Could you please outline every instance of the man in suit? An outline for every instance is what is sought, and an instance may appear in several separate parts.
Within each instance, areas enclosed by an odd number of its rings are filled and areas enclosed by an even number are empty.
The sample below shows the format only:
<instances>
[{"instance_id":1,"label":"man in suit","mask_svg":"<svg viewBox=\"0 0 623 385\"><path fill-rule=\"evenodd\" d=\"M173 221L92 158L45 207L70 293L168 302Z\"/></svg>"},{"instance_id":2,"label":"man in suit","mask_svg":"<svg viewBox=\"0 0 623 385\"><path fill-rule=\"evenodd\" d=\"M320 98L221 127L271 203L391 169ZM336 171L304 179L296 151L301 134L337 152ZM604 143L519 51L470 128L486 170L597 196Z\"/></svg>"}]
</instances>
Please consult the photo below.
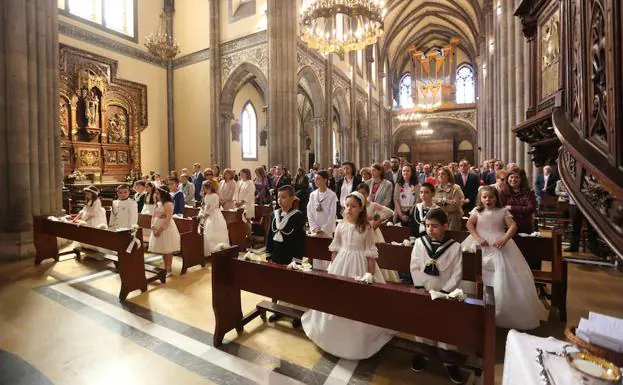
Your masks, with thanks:
<instances>
[{"instance_id":1,"label":"man in suit","mask_svg":"<svg viewBox=\"0 0 623 385\"><path fill-rule=\"evenodd\" d=\"M467 201L463 206L464 210L468 212L472 210L475 205L479 187L480 185L479 177L475 174L469 172L469 163L466 159L462 159L459 163L459 172L455 176L455 181L460 187Z\"/></svg>"},{"instance_id":2,"label":"man in suit","mask_svg":"<svg viewBox=\"0 0 623 385\"><path fill-rule=\"evenodd\" d=\"M400 174L400 161L397 156L392 156L390 159L390 166L389 170L386 170L384 177L385 179L389 180L394 186L397 181L398 177Z\"/></svg>"},{"instance_id":3,"label":"man in suit","mask_svg":"<svg viewBox=\"0 0 623 385\"><path fill-rule=\"evenodd\" d=\"M558 179L552 172L551 166L545 166L543 169L543 173L538 175L536 180L535 187L537 198L537 207L540 207L541 201L544 196L555 196L555 189L556 183Z\"/></svg>"},{"instance_id":4,"label":"man in suit","mask_svg":"<svg viewBox=\"0 0 623 385\"><path fill-rule=\"evenodd\" d=\"M201 194L202 184L204 180L205 180L204 175L201 169L201 165L198 163L194 163L193 168L194 166L194 172L191 177L191 180L194 186L194 191L195 201L197 202L201 202Z\"/></svg>"},{"instance_id":5,"label":"man in suit","mask_svg":"<svg viewBox=\"0 0 623 385\"><path fill-rule=\"evenodd\" d=\"M279 188L286 185L291 185L291 181L289 177L284 173L284 169L282 165L278 165L275 169L275 175L272 181L273 197L274 200L277 201L277 196Z\"/></svg>"},{"instance_id":6,"label":"man in suit","mask_svg":"<svg viewBox=\"0 0 623 385\"><path fill-rule=\"evenodd\" d=\"M482 181L484 185L488 185L495 184L496 182L496 178L495 159L491 159L487 161L486 162L486 167L482 172Z\"/></svg>"}]
</instances>

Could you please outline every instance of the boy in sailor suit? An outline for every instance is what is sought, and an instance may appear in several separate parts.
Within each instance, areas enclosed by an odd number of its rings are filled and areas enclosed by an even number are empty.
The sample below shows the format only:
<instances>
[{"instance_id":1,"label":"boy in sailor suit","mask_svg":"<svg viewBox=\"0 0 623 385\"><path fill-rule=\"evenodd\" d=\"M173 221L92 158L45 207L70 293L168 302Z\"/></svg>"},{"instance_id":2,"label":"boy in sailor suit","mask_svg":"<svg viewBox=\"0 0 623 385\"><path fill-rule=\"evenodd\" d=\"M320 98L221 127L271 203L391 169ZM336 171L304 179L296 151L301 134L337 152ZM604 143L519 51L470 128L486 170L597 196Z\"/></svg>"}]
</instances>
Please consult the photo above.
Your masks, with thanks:
<instances>
[{"instance_id":1,"label":"boy in sailor suit","mask_svg":"<svg viewBox=\"0 0 623 385\"><path fill-rule=\"evenodd\" d=\"M138 221L138 211L137 202L133 199L129 199L130 191L130 187L126 184L121 184L116 189L118 199L112 202L112 208L109 223L109 228L115 230L123 228L126 229L130 229L133 225L137 225Z\"/></svg>"},{"instance_id":2,"label":"boy in sailor suit","mask_svg":"<svg viewBox=\"0 0 623 385\"><path fill-rule=\"evenodd\" d=\"M280 209L275 210L271 216L268 233L266 237L266 251L269 255L269 261L282 265L288 265L292 262L302 263L302 254L304 250L306 237L305 230L305 218L303 213L293 207L295 196L295 191L291 185L286 185L278 188L278 205ZM269 322L274 322L280 319L281 315L275 313L269 317ZM295 328L300 326L300 319L293 319L292 324Z\"/></svg>"},{"instance_id":3,"label":"boy in sailor suit","mask_svg":"<svg viewBox=\"0 0 623 385\"><path fill-rule=\"evenodd\" d=\"M439 208L431 208L425 217L426 235L418 238L415 242L411 256L410 269L413 282L415 287L429 291L434 290L449 293L457 288L462 278L462 257L461 244L445 236L448 228L448 219L446 213ZM460 364L461 358L457 353L449 350L457 350L453 347L442 343L415 337L418 342L438 347L440 359L445 362L453 362L445 365L450 379L454 383L459 384L463 382L463 375L456 364ZM412 363L412 371L419 372L424 370L427 362L425 358L416 353Z\"/></svg>"}]
</instances>

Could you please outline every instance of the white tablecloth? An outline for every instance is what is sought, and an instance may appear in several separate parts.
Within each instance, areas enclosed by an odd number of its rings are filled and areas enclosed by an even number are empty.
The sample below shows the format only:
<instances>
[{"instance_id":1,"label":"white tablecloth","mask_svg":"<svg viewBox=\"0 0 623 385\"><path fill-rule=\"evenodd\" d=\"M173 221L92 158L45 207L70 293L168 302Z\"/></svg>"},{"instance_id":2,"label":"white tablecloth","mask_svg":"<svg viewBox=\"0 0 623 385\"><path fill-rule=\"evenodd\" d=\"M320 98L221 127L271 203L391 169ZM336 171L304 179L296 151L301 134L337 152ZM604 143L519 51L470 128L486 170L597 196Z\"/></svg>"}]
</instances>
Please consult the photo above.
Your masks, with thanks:
<instances>
[{"instance_id":1,"label":"white tablecloth","mask_svg":"<svg viewBox=\"0 0 623 385\"><path fill-rule=\"evenodd\" d=\"M558 340L552 337L546 338L541 338L511 330L508 334L506 343L503 376L503 385L545 385L539 374L541 370L537 361L537 348L552 352L561 352L563 348L568 342ZM552 385L582 385L574 376L563 357L558 357L544 353L544 361L552 376L554 381Z\"/></svg>"}]
</instances>

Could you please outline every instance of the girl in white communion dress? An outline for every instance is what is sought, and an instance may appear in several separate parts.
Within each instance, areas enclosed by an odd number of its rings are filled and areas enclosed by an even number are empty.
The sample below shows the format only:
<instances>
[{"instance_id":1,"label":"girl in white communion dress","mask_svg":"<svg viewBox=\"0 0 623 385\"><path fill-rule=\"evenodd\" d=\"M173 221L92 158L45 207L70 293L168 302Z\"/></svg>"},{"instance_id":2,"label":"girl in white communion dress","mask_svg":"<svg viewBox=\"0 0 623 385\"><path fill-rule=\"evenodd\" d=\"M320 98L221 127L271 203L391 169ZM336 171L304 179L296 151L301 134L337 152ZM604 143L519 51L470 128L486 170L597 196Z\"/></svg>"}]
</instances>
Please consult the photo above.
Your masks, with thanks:
<instances>
[{"instance_id":1,"label":"girl in white communion dress","mask_svg":"<svg viewBox=\"0 0 623 385\"><path fill-rule=\"evenodd\" d=\"M476 202L476 207L471 211L467 225L470 235L463 243L464 248L473 249L476 245L482 247L482 269L483 283L488 286L492 286L494 290L496 313L496 323L497 327L525 330L535 329L539 326L541 318L546 311L537 294L532 273L523 255L512 238L516 232L517 226L508 209L501 206L497 189L491 186L485 186L480 189Z\"/></svg>"}]
</instances>

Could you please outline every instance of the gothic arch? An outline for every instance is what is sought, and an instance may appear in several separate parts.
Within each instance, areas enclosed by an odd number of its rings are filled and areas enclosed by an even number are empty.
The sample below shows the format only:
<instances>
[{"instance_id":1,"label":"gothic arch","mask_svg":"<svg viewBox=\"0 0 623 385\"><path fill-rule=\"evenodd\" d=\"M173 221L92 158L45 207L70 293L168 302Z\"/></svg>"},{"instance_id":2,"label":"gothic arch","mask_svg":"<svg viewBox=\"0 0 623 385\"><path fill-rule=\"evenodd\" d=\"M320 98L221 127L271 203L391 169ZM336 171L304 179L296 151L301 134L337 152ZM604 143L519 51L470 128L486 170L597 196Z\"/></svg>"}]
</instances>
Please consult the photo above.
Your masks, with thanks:
<instances>
[{"instance_id":1,"label":"gothic arch","mask_svg":"<svg viewBox=\"0 0 623 385\"><path fill-rule=\"evenodd\" d=\"M228 165L230 161L230 133L230 126L236 118L233 113L233 107L235 98L239 90L248 82L252 84L258 91L262 97L265 105L268 93L268 81L262 70L253 64L247 62L243 62L231 73L223 87L221 98L220 109L221 115L219 121L219 127L214 129L218 129L220 134L218 137L222 139L215 145L220 146L222 157ZM268 129L267 122L258 122L258 131L261 135L262 130ZM256 106L256 108L262 108L262 106Z\"/></svg>"},{"instance_id":2,"label":"gothic arch","mask_svg":"<svg viewBox=\"0 0 623 385\"><path fill-rule=\"evenodd\" d=\"M299 70L297 84L301 85L299 84L304 80L308 87L309 95L312 101L314 109L314 117L319 118L324 117L325 106L324 99L325 101L323 90L319 80L314 70L308 64Z\"/></svg>"}]
</instances>

